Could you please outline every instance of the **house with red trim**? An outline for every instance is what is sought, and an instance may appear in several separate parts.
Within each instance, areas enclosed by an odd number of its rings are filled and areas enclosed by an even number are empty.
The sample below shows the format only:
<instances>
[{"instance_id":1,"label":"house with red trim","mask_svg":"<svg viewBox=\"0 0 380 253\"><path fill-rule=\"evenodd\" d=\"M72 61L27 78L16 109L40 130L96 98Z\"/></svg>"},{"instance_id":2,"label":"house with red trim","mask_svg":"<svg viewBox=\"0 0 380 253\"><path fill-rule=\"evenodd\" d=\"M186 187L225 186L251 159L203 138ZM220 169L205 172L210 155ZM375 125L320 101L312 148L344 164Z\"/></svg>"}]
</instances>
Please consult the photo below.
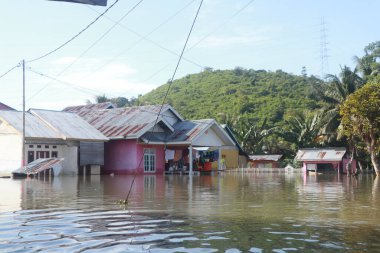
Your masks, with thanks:
<instances>
[{"instance_id":1,"label":"house with red trim","mask_svg":"<svg viewBox=\"0 0 380 253\"><path fill-rule=\"evenodd\" d=\"M171 105L152 105L117 108L111 103L106 103L67 107L63 111L76 113L97 129L109 139L104 145L104 165L102 169L103 174L113 173L118 174L160 174L166 171L193 171L200 157L196 147L211 147L218 149L228 146L236 146L232 139L214 119L192 120L185 120ZM221 155L213 158L220 166Z\"/></svg>"}]
</instances>

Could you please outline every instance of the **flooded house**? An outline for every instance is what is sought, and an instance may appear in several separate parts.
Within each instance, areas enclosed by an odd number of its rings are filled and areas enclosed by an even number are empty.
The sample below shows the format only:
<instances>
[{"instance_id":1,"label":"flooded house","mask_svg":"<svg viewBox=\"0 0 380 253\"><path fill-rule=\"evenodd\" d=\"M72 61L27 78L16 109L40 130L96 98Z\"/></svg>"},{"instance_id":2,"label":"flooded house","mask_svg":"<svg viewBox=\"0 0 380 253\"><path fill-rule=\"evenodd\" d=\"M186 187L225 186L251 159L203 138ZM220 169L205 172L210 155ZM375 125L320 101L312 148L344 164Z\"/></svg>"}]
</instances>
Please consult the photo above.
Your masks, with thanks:
<instances>
[{"instance_id":1,"label":"flooded house","mask_svg":"<svg viewBox=\"0 0 380 253\"><path fill-rule=\"evenodd\" d=\"M329 172L348 173L346 165L349 163L350 159L346 157L346 148L342 147L335 147L333 148L307 148L298 150L295 159L303 164L302 171L305 173L312 171L313 172ZM352 172L356 170L356 162L357 161L353 160L349 168Z\"/></svg>"},{"instance_id":2,"label":"flooded house","mask_svg":"<svg viewBox=\"0 0 380 253\"><path fill-rule=\"evenodd\" d=\"M232 146L223 147L221 151L222 156L224 156L225 160L225 165L226 169L239 168L246 168L248 163L249 158L247 154L240 145L235 136L231 128L225 124L224 124L222 125L221 125L226 132L228 134L235 144L236 145Z\"/></svg>"},{"instance_id":3,"label":"flooded house","mask_svg":"<svg viewBox=\"0 0 380 253\"><path fill-rule=\"evenodd\" d=\"M260 168L258 169L265 168L281 168L280 162L283 155L281 154L275 154L269 155L265 154L263 155L249 155L249 167L252 168Z\"/></svg>"},{"instance_id":4,"label":"flooded house","mask_svg":"<svg viewBox=\"0 0 380 253\"><path fill-rule=\"evenodd\" d=\"M22 166L40 158L63 158L62 167L62 174L79 174L82 168L88 169L88 173L100 173L100 167L104 162L103 156L104 142L108 140L106 137L76 114L57 111L31 109L25 113L25 128L23 128L23 112L11 110L0 110L0 174L8 174ZM25 131L25 139L23 148L23 131Z\"/></svg>"},{"instance_id":5,"label":"flooded house","mask_svg":"<svg viewBox=\"0 0 380 253\"><path fill-rule=\"evenodd\" d=\"M131 174L160 174L165 172L184 171L192 171L196 169L211 168L213 163L218 163L218 169L221 164L221 155L205 158L202 164L199 149L211 147L220 151L222 147L235 146L234 142L218 123L212 119L186 121L171 105L153 105L116 108L110 103L103 103L68 107L63 111L76 113L111 140L105 144L105 159L102 173Z\"/></svg>"}]
</instances>

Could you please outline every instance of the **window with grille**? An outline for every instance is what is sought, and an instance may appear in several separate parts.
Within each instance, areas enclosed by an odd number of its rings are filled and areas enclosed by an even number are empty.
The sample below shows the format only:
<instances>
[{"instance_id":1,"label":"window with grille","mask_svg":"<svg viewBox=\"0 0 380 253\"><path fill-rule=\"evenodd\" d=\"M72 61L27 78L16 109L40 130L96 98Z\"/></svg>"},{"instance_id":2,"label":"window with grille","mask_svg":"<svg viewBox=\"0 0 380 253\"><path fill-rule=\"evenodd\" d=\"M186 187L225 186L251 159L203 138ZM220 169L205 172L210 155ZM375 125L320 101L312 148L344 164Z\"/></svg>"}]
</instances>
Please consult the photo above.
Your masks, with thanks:
<instances>
[{"instance_id":1,"label":"window with grille","mask_svg":"<svg viewBox=\"0 0 380 253\"><path fill-rule=\"evenodd\" d=\"M144 148L144 172L155 172L156 162L156 158L155 149L150 148L146 148L145 150Z\"/></svg>"}]
</instances>

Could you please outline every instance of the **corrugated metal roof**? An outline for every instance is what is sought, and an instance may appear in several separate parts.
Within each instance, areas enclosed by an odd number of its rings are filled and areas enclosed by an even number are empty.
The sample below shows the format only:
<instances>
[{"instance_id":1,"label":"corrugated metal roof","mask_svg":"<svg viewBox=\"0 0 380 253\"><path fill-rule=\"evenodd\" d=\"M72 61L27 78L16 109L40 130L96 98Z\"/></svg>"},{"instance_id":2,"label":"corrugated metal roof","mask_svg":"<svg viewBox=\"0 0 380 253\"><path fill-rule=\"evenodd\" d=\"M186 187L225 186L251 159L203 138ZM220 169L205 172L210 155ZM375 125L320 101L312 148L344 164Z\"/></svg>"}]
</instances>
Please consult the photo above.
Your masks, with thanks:
<instances>
[{"instance_id":1,"label":"corrugated metal roof","mask_svg":"<svg viewBox=\"0 0 380 253\"><path fill-rule=\"evenodd\" d=\"M325 148L323 149L301 149L297 152L296 159L296 160L301 161L341 161L346 152L346 148Z\"/></svg>"},{"instance_id":2,"label":"corrugated metal roof","mask_svg":"<svg viewBox=\"0 0 380 253\"><path fill-rule=\"evenodd\" d=\"M32 109L28 112L36 116L58 132L66 139L71 140L77 140L100 141L104 141L109 140L104 135L75 113L63 112L58 111L42 110Z\"/></svg>"},{"instance_id":3,"label":"corrugated metal roof","mask_svg":"<svg viewBox=\"0 0 380 253\"><path fill-rule=\"evenodd\" d=\"M113 103L109 102L103 102L105 103L91 104L77 106L73 106L67 107L62 111L75 113L82 117L88 113L88 112L93 111L99 110L110 109L116 108L116 107Z\"/></svg>"},{"instance_id":4,"label":"corrugated metal roof","mask_svg":"<svg viewBox=\"0 0 380 253\"><path fill-rule=\"evenodd\" d=\"M32 109L25 113L25 137L30 138L53 139L63 140L61 139L84 141L106 141L108 139L84 120L77 115L72 113L43 110L36 110ZM23 130L22 121L23 113L19 111L0 111L0 120L3 120L12 126L17 131L21 134Z\"/></svg>"},{"instance_id":5,"label":"corrugated metal roof","mask_svg":"<svg viewBox=\"0 0 380 253\"><path fill-rule=\"evenodd\" d=\"M283 155L249 155L249 159L255 161L265 161L263 160L270 161L279 161Z\"/></svg>"},{"instance_id":6,"label":"corrugated metal roof","mask_svg":"<svg viewBox=\"0 0 380 253\"><path fill-rule=\"evenodd\" d=\"M88 105L84 106L71 107L64 109L66 111L75 112L89 123L96 128L106 136L110 138L138 138L153 127L153 125L156 120L161 107L160 105L152 105L131 107L108 109L103 109L93 108ZM168 105L164 105L162 109L161 114L170 109L171 109L176 116L177 112ZM158 122L163 121L160 117ZM169 124L167 128L170 128Z\"/></svg>"},{"instance_id":7,"label":"corrugated metal roof","mask_svg":"<svg viewBox=\"0 0 380 253\"><path fill-rule=\"evenodd\" d=\"M50 128L40 120L31 114L27 112L25 114L25 137L32 138L41 138L58 139L62 139L62 136L57 132ZM23 113L19 111L0 111L0 120L4 121L12 126L17 131L22 135L23 130L23 126L22 122L23 118Z\"/></svg>"}]
</instances>

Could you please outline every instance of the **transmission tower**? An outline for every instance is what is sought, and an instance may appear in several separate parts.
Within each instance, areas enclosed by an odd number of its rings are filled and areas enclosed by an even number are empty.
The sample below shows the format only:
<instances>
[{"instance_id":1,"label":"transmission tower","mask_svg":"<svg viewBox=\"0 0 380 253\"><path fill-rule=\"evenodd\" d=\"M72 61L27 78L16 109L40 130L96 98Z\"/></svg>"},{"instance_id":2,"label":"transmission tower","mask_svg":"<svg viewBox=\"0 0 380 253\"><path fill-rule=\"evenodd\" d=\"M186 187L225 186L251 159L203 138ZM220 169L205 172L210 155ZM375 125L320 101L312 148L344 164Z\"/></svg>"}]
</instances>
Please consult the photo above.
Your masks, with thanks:
<instances>
[{"instance_id":1,"label":"transmission tower","mask_svg":"<svg viewBox=\"0 0 380 253\"><path fill-rule=\"evenodd\" d=\"M328 61L328 51L327 47L328 43L327 42L327 31L325 22L323 17L321 18L320 31L320 57L321 65L320 69L321 73L321 78L324 79L325 79L326 74L330 73L329 72Z\"/></svg>"}]
</instances>

